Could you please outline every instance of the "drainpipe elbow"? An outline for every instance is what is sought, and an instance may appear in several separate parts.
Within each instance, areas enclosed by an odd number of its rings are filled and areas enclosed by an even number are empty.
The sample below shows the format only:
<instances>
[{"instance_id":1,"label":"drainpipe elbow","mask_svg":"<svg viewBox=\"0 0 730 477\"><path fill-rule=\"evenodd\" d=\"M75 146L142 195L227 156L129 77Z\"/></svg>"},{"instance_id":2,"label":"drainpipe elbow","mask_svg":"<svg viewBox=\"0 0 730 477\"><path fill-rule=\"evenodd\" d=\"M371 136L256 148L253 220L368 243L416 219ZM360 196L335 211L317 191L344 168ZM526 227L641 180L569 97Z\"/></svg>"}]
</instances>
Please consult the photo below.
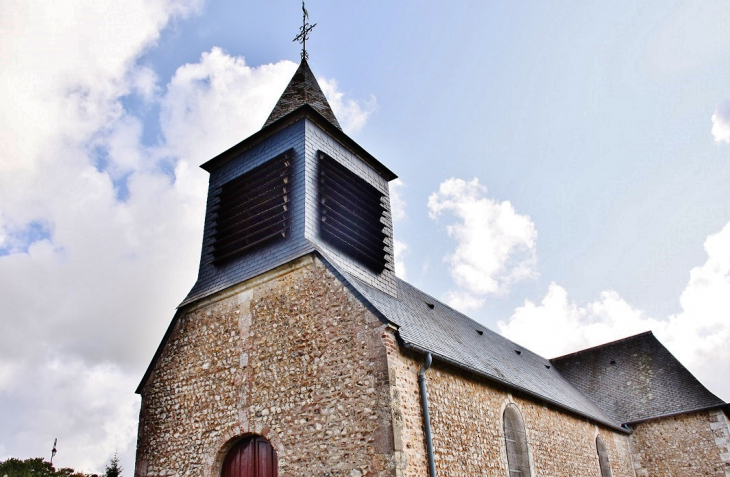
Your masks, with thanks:
<instances>
[{"instance_id":1,"label":"drainpipe elbow","mask_svg":"<svg viewBox=\"0 0 730 477\"><path fill-rule=\"evenodd\" d=\"M420 370L418 374L418 378L419 382L424 381L425 379L425 374L427 370L431 367L432 361L432 357L431 353L427 353L425 359L424 363Z\"/></svg>"}]
</instances>

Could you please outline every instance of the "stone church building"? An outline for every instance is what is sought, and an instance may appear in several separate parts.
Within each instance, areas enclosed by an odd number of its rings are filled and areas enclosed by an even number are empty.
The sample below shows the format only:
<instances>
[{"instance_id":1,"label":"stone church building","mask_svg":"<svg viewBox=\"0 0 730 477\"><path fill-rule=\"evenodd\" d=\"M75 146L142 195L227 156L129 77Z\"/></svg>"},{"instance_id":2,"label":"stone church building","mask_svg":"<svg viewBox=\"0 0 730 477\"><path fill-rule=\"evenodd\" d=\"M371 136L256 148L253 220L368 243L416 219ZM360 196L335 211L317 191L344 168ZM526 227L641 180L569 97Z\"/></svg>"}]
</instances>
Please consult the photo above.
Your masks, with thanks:
<instances>
[{"instance_id":1,"label":"stone church building","mask_svg":"<svg viewBox=\"0 0 730 477\"><path fill-rule=\"evenodd\" d=\"M210 174L199 279L178 309L136 392L142 395L135 476L247 477L478 476L615 476L730 476L730 406L704 388L650 332L550 360L506 339L395 276L388 182L397 176L344 133L304 59L261 130L201 166Z\"/></svg>"}]
</instances>

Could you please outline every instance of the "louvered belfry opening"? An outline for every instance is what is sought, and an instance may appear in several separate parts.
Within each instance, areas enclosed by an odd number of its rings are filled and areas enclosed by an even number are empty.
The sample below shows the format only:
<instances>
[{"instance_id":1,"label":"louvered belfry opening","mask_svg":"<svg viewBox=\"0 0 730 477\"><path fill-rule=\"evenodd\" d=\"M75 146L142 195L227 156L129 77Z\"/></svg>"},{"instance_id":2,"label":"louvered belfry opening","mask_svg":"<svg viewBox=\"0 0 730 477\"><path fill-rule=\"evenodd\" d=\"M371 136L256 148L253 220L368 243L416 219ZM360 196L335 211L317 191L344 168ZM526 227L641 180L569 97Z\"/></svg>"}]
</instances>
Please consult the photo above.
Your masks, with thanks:
<instances>
[{"instance_id":1,"label":"louvered belfry opening","mask_svg":"<svg viewBox=\"0 0 730 477\"><path fill-rule=\"evenodd\" d=\"M387 262L387 253L385 247L385 226L382 220L386 209L384 205L385 195L361 178L321 151L317 153L319 158L319 202L321 234L323 239L375 273L380 273L385 269Z\"/></svg>"},{"instance_id":2,"label":"louvered belfry opening","mask_svg":"<svg viewBox=\"0 0 730 477\"><path fill-rule=\"evenodd\" d=\"M531 476L529 461L529 452L524 424L520 413L518 409L514 404L510 404L506 408L503 414L505 443L510 476L514 477L518 476L525 477Z\"/></svg>"},{"instance_id":3,"label":"louvered belfry opening","mask_svg":"<svg viewBox=\"0 0 730 477\"><path fill-rule=\"evenodd\" d=\"M291 149L222 185L216 195L216 201L212 209L215 214L214 227L213 264L219 264L249 252L259 247L285 238L290 234L291 218L290 196L291 192L291 166L293 153Z\"/></svg>"}]
</instances>

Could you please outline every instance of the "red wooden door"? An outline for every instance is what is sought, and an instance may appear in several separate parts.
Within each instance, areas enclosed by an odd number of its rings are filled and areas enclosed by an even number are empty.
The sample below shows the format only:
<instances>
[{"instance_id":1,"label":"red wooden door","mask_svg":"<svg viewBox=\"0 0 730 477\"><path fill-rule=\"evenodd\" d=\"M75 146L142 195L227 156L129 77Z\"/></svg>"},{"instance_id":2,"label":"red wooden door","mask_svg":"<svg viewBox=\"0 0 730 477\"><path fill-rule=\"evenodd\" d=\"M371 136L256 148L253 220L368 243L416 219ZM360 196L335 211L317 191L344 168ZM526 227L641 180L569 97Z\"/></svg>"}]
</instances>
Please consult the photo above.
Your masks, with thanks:
<instances>
[{"instance_id":1,"label":"red wooden door","mask_svg":"<svg viewBox=\"0 0 730 477\"><path fill-rule=\"evenodd\" d=\"M278 477L277 459L276 452L268 441L264 438L260 436L251 436L243 440L230 450L225 459L220 477Z\"/></svg>"}]
</instances>

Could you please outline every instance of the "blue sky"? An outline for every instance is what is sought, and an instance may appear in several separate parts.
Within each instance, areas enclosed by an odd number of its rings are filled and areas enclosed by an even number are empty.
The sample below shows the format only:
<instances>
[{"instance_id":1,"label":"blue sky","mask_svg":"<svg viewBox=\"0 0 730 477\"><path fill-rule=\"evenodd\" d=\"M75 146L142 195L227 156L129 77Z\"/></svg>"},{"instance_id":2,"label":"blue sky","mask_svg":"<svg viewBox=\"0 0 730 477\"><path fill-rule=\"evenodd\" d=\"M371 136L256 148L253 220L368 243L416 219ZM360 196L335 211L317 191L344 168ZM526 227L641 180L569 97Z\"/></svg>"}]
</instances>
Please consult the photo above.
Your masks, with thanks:
<instances>
[{"instance_id":1,"label":"blue sky","mask_svg":"<svg viewBox=\"0 0 730 477\"><path fill-rule=\"evenodd\" d=\"M726 2L553 2L311 2L306 3L315 29L308 43L311 64L347 133L401 177L391 190L396 197L399 272L409 281L514 340L550 357L650 329L713 391L730 401L726 376L730 371L730 87L730 8ZM300 51L293 41L302 19L297 1L253 2L155 1L129 4L67 1L57 4L9 1L0 6L1 103L0 138L6 146L0 157L0 296L4 306L0 337L0 458L46 455L55 436L59 438L58 464L97 471L116 448L131 475L139 401L133 392L176 307L196 279L207 175L196 166L259 129L296 67Z\"/></svg>"}]
</instances>

